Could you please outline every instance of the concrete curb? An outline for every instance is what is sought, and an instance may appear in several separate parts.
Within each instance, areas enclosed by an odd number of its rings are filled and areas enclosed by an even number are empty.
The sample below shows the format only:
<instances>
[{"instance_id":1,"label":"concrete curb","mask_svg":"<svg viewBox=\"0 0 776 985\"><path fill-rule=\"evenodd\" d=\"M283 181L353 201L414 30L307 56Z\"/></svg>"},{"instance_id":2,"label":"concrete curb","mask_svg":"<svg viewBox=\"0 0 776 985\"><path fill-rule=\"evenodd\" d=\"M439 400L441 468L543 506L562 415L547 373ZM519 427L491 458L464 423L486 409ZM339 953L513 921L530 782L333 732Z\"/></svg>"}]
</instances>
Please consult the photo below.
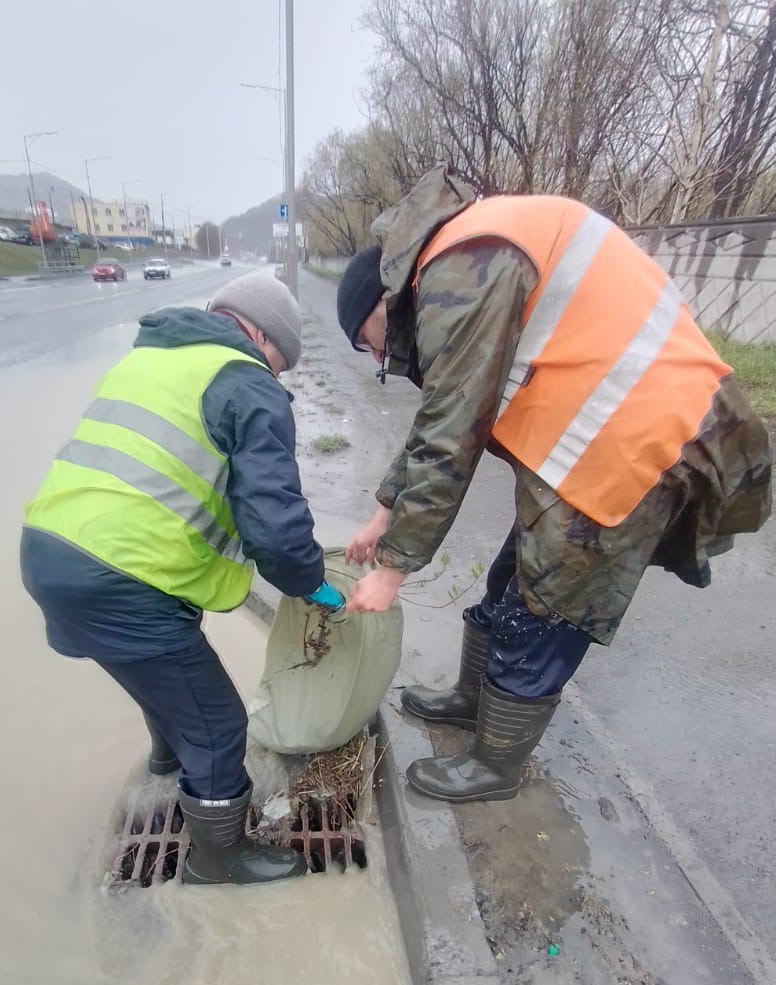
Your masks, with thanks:
<instances>
[{"instance_id":1,"label":"concrete curb","mask_svg":"<svg viewBox=\"0 0 776 985\"><path fill-rule=\"evenodd\" d=\"M499 985L499 974L486 937L455 816L448 804L423 798L408 787L404 779L407 767L415 759L435 755L428 732L421 722L412 725L400 714L399 689L390 689L378 714L379 741L384 750L378 766L376 791L386 849L390 884L397 902L402 932L414 985ZM257 616L270 625L275 613L274 605L253 588L244 604Z\"/></svg>"}]
</instances>

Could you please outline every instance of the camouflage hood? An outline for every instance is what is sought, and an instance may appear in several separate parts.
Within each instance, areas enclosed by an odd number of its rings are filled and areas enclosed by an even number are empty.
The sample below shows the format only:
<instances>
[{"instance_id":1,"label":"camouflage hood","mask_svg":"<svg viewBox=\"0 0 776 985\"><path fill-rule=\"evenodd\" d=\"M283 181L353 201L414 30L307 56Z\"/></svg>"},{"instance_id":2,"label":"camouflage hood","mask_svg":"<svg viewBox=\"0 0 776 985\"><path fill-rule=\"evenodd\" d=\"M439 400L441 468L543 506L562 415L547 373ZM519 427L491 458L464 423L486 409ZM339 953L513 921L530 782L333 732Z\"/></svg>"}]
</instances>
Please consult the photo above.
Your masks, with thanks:
<instances>
[{"instance_id":1,"label":"camouflage hood","mask_svg":"<svg viewBox=\"0 0 776 985\"><path fill-rule=\"evenodd\" d=\"M418 257L425 243L438 228L469 205L476 199L474 189L459 179L453 178L444 166L428 172L404 199L378 216L370 229L382 247L381 273L383 282L388 291L388 305L401 294L412 274Z\"/></svg>"},{"instance_id":2,"label":"camouflage hood","mask_svg":"<svg viewBox=\"0 0 776 985\"><path fill-rule=\"evenodd\" d=\"M386 290L388 317L388 347L391 354L387 372L396 375L407 375L416 382L414 368L414 310L412 294L412 280L418 257L427 241L444 223L463 210L475 200L475 191L471 186L449 174L443 165L427 173L405 198L376 218L371 228L382 249L381 278Z\"/></svg>"}]
</instances>

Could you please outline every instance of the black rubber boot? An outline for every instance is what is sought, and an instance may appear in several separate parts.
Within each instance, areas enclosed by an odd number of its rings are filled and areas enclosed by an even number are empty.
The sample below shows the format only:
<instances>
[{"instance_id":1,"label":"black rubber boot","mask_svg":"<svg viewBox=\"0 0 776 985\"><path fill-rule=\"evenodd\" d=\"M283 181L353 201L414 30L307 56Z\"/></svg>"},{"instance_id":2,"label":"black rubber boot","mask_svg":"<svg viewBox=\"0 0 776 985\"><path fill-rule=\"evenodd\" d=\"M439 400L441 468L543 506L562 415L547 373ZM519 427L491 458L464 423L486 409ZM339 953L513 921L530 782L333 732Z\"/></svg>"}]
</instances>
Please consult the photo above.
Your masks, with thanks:
<instances>
[{"instance_id":1,"label":"black rubber boot","mask_svg":"<svg viewBox=\"0 0 776 985\"><path fill-rule=\"evenodd\" d=\"M560 694L533 699L525 699L508 694L488 682L482 687L476 738L468 750L455 756L421 759L412 763L407 771L407 779L414 788L429 797L456 802L511 799L517 795L521 784L521 769L544 733L560 700Z\"/></svg>"},{"instance_id":2,"label":"black rubber boot","mask_svg":"<svg viewBox=\"0 0 776 985\"><path fill-rule=\"evenodd\" d=\"M486 671L488 651L489 631L464 617L464 624L458 680L452 689L436 690L420 686L406 687L400 696L403 707L414 715L431 722L455 725L470 731L476 730L481 683Z\"/></svg>"},{"instance_id":3,"label":"black rubber boot","mask_svg":"<svg viewBox=\"0 0 776 985\"><path fill-rule=\"evenodd\" d=\"M205 885L231 883L240 885L266 882L303 875L307 872L307 864L304 856L293 849L261 844L247 836L245 832L247 814L253 787L239 797L228 800L211 801L189 796L179 789L179 801L191 842L191 848L183 873L183 883Z\"/></svg>"},{"instance_id":4,"label":"black rubber boot","mask_svg":"<svg viewBox=\"0 0 776 985\"><path fill-rule=\"evenodd\" d=\"M153 725L144 713L144 719L151 738L151 750L148 763L149 773L156 775L167 775L180 769L181 764L175 753L164 738Z\"/></svg>"}]
</instances>

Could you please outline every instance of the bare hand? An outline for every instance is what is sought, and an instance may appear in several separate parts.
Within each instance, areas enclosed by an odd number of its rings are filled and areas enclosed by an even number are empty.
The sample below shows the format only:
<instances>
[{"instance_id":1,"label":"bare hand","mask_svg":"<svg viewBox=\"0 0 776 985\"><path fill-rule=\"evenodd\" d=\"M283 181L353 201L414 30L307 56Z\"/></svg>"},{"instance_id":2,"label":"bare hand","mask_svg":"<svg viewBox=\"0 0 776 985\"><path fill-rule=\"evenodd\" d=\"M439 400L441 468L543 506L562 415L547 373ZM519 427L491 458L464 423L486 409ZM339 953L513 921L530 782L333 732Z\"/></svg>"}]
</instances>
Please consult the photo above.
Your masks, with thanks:
<instances>
[{"instance_id":1,"label":"bare hand","mask_svg":"<svg viewBox=\"0 0 776 985\"><path fill-rule=\"evenodd\" d=\"M404 573L393 568L379 566L375 570L371 571L358 581L351 593L346 608L348 612L380 612L387 611L391 606L405 577Z\"/></svg>"},{"instance_id":2,"label":"bare hand","mask_svg":"<svg viewBox=\"0 0 776 985\"><path fill-rule=\"evenodd\" d=\"M356 535L348 545L345 551L345 560L347 564L353 560L360 564L375 561L375 551L376 543L389 528L392 511L380 505L372 518Z\"/></svg>"}]
</instances>

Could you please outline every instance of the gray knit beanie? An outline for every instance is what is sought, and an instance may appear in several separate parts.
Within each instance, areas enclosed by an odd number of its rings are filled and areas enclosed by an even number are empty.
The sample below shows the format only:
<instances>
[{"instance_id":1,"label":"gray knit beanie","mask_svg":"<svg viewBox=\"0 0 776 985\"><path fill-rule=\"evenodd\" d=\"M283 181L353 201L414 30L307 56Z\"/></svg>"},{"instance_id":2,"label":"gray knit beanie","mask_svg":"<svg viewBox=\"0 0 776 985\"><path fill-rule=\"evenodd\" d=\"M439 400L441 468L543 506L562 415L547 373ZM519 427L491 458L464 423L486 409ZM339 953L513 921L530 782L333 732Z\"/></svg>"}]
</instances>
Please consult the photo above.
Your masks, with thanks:
<instances>
[{"instance_id":1,"label":"gray knit beanie","mask_svg":"<svg viewBox=\"0 0 776 985\"><path fill-rule=\"evenodd\" d=\"M301 314L298 304L287 287L275 278L259 273L251 273L232 280L214 294L208 305L209 312L219 308L226 308L244 317L265 334L283 356L289 370L295 366L301 354Z\"/></svg>"}]
</instances>

